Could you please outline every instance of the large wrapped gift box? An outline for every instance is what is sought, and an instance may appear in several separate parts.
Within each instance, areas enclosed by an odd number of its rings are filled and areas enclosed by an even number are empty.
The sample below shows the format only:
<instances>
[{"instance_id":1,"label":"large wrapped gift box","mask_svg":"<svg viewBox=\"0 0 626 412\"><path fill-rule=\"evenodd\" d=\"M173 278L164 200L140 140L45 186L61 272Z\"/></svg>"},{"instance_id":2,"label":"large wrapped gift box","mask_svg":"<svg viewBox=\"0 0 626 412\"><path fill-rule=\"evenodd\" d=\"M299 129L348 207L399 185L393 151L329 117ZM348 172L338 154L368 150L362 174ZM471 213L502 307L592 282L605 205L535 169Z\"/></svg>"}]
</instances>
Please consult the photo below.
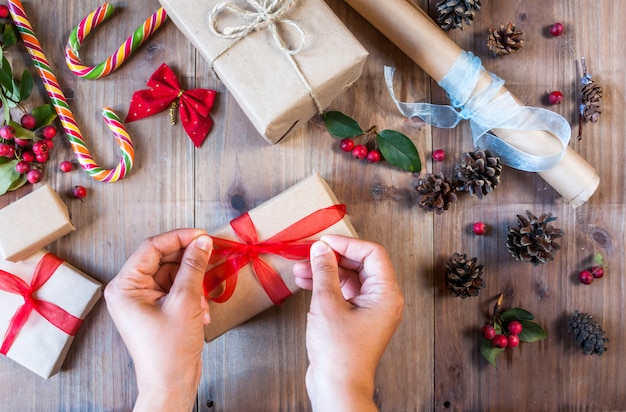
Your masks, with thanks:
<instances>
[{"instance_id":1,"label":"large wrapped gift box","mask_svg":"<svg viewBox=\"0 0 626 412\"><path fill-rule=\"evenodd\" d=\"M216 74L225 85L258 131L271 143L276 143L325 108L351 85L361 74L368 53L323 0L288 0L280 2L253 1L258 4L277 3L268 13L274 18L281 3L294 3L276 23L276 37L271 25L261 17L262 13L253 13L247 18L228 9L215 14L215 20L210 19L215 6L233 6L248 10L253 8L244 0L223 1L217 0L160 0L170 18L212 66ZM223 38L211 30L214 25L221 34L234 27L241 28L241 38ZM253 18L259 18L260 27L254 29ZM286 50L281 50L278 44L284 40Z\"/></svg>"},{"instance_id":2,"label":"large wrapped gift box","mask_svg":"<svg viewBox=\"0 0 626 412\"><path fill-rule=\"evenodd\" d=\"M275 239L278 235L301 225L306 230L316 231L314 235L306 237L308 244L302 252L307 258L311 239L317 239L324 234L335 234L356 237L356 233L347 216L339 214L335 221L321 230L309 229L317 226L306 220L312 217L319 217L319 213L325 213L330 209L337 208L345 211L345 207L340 204L326 182L318 175L314 175L296 184L277 196L265 202L247 213L254 227L259 242ZM278 303L269 296L259 280L259 271L255 269L256 265L248 263L239 270L235 278L236 283L230 297L225 301L209 299L211 322L205 329L205 340L209 341ZM295 282L295 277L292 272L294 261L274 254L260 254L259 259L275 270L291 293L296 293L299 289ZM212 232L216 249L214 257L219 255L220 239L236 242L242 242L237 235L232 224ZM223 257L210 266L205 279L205 288L213 270L224 261ZM224 282L216 289L209 293L209 297L214 298L228 288ZM233 263L246 254L245 250L238 256L234 256ZM273 246L255 245L260 248Z\"/></svg>"},{"instance_id":3,"label":"large wrapped gift box","mask_svg":"<svg viewBox=\"0 0 626 412\"><path fill-rule=\"evenodd\" d=\"M31 370L44 378L48 378L59 371L81 322L101 296L101 284L52 254L43 249L18 262L13 262L0 260L0 336L1 352L11 359Z\"/></svg>"},{"instance_id":4,"label":"large wrapped gift box","mask_svg":"<svg viewBox=\"0 0 626 412\"><path fill-rule=\"evenodd\" d=\"M59 238L69 233L75 229L70 219L67 207L52 188L48 184L17 200L0 210L0 226L2 230L0 236L0 260L18 261L29 256Z\"/></svg>"}]
</instances>

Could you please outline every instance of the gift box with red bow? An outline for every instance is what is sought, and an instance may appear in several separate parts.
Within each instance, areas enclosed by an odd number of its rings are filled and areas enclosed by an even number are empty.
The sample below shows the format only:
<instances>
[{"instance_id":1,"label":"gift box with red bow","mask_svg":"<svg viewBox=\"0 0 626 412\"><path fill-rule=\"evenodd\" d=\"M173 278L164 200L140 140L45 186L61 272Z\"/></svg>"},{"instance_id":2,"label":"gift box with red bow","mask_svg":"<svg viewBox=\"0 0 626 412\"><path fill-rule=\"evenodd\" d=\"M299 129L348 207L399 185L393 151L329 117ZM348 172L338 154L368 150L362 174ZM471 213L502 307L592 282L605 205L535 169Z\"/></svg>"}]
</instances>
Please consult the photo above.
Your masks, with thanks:
<instances>
[{"instance_id":1,"label":"gift box with red bow","mask_svg":"<svg viewBox=\"0 0 626 412\"><path fill-rule=\"evenodd\" d=\"M51 253L41 250L18 262L0 260L0 353L17 362L46 379L59 371L82 321L101 296L101 284L97 282Z\"/></svg>"},{"instance_id":2,"label":"gift box with red bow","mask_svg":"<svg viewBox=\"0 0 626 412\"><path fill-rule=\"evenodd\" d=\"M2 230L0 234L0 259L14 261L18 261L41 249L50 243L69 233L75 229L70 219L67 207L52 188L48 184L17 200L0 210L0 226Z\"/></svg>"},{"instance_id":3,"label":"gift box with red bow","mask_svg":"<svg viewBox=\"0 0 626 412\"><path fill-rule=\"evenodd\" d=\"M170 18L205 58L216 74L237 101L259 133L272 143L276 143L324 109L360 77L368 53L323 0L236 0L224 2L217 0L160 0Z\"/></svg>"},{"instance_id":4,"label":"gift box with red bow","mask_svg":"<svg viewBox=\"0 0 626 412\"><path fill-rule=\"evenodd\" d=\"M276 304L281 303L299 290L292 272L293 261L309 259L310 245L324 234L335 234L356 237L356 233L346 214L345 206L340 204L326 182L318 175L313 175L232 221L227 225L211 233L214 240L214 250L209 267L205 276L204 287L209 299L211 322L205 329L205 340L209 341Z\"/></svg>"}]
</instances>

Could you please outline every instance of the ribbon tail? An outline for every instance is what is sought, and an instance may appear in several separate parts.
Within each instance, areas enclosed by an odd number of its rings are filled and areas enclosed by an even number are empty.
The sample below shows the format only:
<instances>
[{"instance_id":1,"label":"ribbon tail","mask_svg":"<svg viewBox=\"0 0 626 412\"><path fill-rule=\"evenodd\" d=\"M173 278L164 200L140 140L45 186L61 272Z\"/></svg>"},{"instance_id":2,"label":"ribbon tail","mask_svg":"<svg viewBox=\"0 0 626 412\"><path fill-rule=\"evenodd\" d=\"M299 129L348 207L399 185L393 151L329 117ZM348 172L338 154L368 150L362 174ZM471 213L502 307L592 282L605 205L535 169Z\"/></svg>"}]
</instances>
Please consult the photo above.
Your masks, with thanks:
<instances>
[{"instance_id":1,"label":"ribbon tail","mask_svg":"<svg viewBox=\"0 0 626 412\"><path fill-rule=\"evenodd\" d=\"M13 317L10 322L2 343L2 345L0 348L0 354L5 355L7 354L14 342L19 332L22 328L28 319L33 309L32 303L27 301L18 309Z\"/></svg>"},{"instance_id":2,"label":"ribbon tail","mask_svg":"<svg viewBox=\"0 0 626 412\"><path fill-rule=\"evenodd\" d=\"M196 148L201 146L201 145L206 138L213 124L213 120L208 115L204 116L198 111L190 108L188 102L183 98L181 98L179 109L179 113L181 121L186 132Z\"/></svg>"},{"instance_id":3,"label":"ribbon tail","mask_svg":"<svg viewBox=\"0 0 626 412\"><path fill-rule=\"evenodd\" d=\"M258 258L252 260L253 267L261 285L272 302L276 305L283 303L288 298L292 295L292 293L278 273L266 263L260 259Z\"/></svg>"}]
</instances>

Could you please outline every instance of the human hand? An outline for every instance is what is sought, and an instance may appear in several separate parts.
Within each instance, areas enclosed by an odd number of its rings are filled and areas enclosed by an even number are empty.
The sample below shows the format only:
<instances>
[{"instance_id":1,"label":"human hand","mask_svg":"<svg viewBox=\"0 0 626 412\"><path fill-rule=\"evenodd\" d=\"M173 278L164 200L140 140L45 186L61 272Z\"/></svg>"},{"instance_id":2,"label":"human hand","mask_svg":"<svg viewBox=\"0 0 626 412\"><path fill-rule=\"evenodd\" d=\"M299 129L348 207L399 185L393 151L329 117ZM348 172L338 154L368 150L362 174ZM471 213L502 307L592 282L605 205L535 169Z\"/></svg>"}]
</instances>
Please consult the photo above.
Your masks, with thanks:
<instances>
[{"instance_id":1,"label":"human hand","mask_svg":"<svg viewBox=\"0 0 626 412\"><path fill-rule=\"evenodd\" d=\"M401 320L404 301L390 258L382 246L372 242L334 235L325 235L311 247L310 263L300 262L294 265L293 271L300 288L312 290L311 304L307 319L306 340L308 356L310 363L306 377L307 390L314 410L357 410L361 411L376 410L373 400L375 372L382 356ZM339 263L333 250L340 255Z\"/></svg>"},{"instance_id":2,"label":"human hand","mask_svg":"<svg viewBox=\"0 0 626 412\"><path fill-rule=\"evenodd\" d=\"M109 312L133 359L135 365L139 394L134 410L167 411L178 411L191 410L194 404L201 375L202 362L201 357L204 341L204 326L210 322L207 303L203 291L202 282L212 249L212 240L203 230L189 229L180 229L152 237L144 241L130 257L117 275L107 286L104 293Z\"/></svg>"}]
</instances>

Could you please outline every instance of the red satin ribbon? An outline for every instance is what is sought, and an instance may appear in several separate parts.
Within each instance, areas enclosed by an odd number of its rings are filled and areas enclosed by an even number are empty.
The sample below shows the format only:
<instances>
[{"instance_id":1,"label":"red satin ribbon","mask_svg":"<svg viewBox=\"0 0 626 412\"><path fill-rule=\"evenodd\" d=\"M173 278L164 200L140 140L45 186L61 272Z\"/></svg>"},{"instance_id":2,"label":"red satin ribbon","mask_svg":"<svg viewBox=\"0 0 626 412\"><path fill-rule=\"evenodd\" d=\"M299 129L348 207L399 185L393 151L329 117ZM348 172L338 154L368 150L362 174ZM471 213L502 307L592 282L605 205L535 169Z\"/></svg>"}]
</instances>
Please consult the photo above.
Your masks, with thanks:
<instances>
[{"instance_id":1,"label":"red satin ribbon","mask_svg":"<svg viewBox=\"0 0 626 412\"><path fill-rule=\"evenodd\" d=\"M125 121L130 122L144 118L160 112L170 107L179 106L179 113L184 129L196 147L200 146L206 137L213 124L209 113L214 103L216 92L208 89L199 89L183 90L175 74L164 62L153 74L146 84L151 89L136 91L132 97L128 114Z\"/></svg>"},{"instance_id":2,"label":"red satin ribbon","mask_svg":"<svg viewBox=\"0 0 626 412\"><path fill-rule=\"evenodd\" d=\"M342 219L346 213L346 205L334 205L312 213L268 239L264 241L259 241L253 222L247 213L235 219L230 223L236 235L242 242L213 237L214 249L211 259L211 264L225 259L222 263L206 272L204 280L204 291L207 296L220 285L224 282L224 290L217 297L208 297L214 301L220 303L227 301L234 293L239 270L251 263L258 279L267 294L274 304L279 304L291 296L291 292L277 272L260 258L260 254L274 254L290 260L301 260L309 258L310 248L314 240L308 238L331 226Z\"/></svg>"},{"instance_id":3,"label":"red satin ribbon","mask_svg":"<svg viewBox=\"0 0 626 412\"><path fill-rule=\"evenodd\" d=\"M1 355L6 355L14 342L18 334L28 319L32 311L34 310L56 327L72 337L76 334L83 320L74 316L52 303L40 300L33 295L40 287L44 285L63 262L60 258L48 252L36 265L30 286L21 278L0 269L0 290L21 295L24 299L24 304L20 306L11 320L0 349Z\"/></svg>"}]
</instances>

